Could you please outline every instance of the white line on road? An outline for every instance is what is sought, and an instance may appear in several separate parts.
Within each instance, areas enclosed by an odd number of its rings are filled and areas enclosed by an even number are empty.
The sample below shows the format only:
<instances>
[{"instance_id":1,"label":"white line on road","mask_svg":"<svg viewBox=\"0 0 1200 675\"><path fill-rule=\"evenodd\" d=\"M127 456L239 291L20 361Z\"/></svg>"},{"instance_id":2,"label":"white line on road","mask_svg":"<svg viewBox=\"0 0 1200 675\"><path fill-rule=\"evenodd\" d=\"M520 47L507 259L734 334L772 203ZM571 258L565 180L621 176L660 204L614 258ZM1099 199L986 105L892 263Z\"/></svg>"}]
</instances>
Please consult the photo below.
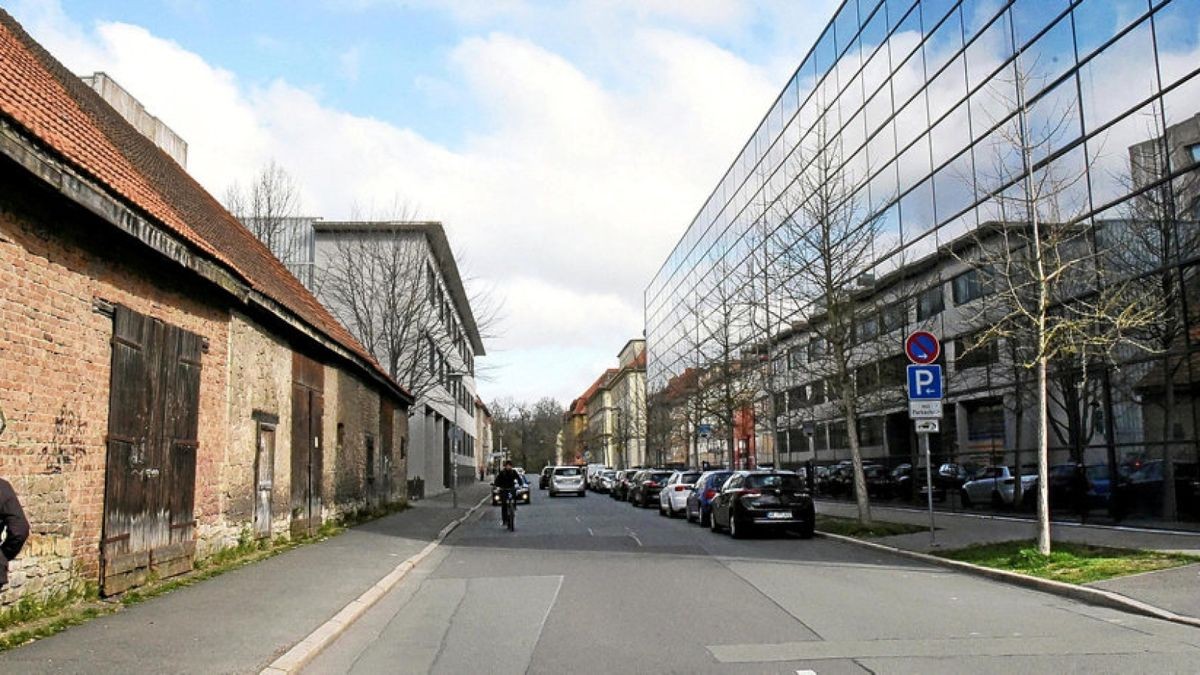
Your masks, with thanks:
<instances>
[{"instance_id":1,"label":"white line on road","mask_svg":"<svg viewBox=\"0 0 1200 675\"><path fill-rule=\"evenodd\" d=\"M795 675L817 675L815 670L797 670Z\"/></svg>"},{"instance_id":2,"label":"white line on road","mask_svg":"<svg viewBox=\"0 0 1200 675\"><path fill-rule=\"evenodd\" d=\"M644 545L637 536L634 531L626 529L628 534L636 543L640 548Z\"/></svg>"},{"instance_id":3,"label":"white line on road","mask_svg":"<svg viewBox=\"0 0 1200 675\"><path fill-rule=\"evenodd\" d=\"M588 529L589 535L595 537L593 529L589 527Z\"/></svg>"},{"instance_id":4,"label":"white line on road","mask_svg":"<svg viewBox=\"0 0 1200 675\"><path fill-rule=\"evenodd\" d=\"M576 515L575 518L576 521L580 523L582 522L580 516Z\"/></svg>"}]
</instances>

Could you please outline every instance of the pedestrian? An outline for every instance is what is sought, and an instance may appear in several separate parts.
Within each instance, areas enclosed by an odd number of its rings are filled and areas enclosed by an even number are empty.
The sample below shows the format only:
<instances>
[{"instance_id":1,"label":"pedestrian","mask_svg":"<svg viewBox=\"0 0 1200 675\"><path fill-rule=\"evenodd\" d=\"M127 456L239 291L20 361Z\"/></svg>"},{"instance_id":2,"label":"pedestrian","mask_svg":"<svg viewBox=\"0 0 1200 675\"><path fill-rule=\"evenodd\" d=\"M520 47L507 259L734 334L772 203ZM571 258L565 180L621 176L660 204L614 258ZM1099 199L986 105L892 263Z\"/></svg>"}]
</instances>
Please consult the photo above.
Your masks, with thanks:
<instances>
[{"instance_id":1,"label":"pedestrian","mask_svg":"<svg viewBox=\"0 0 1200 675\"><path fill-rule=\"evenodd\" d=\"M5 479L0 479L0 535L4 536L0 547L0 591L8 584L8 563L17 557L29 535L29 525L16 494L11 485Z\"/></svg>"},{"instance_id":2,"label":"pedestrian","mask_svg":"<svg viewBox=\"0 0 1200 675\"><path fill-rule=\"evenodd\" d=\"M480 466L479 473L480 478L479 479L482 483L485 479L485 470L483 466Z\"/></svg>"}]
</instances>

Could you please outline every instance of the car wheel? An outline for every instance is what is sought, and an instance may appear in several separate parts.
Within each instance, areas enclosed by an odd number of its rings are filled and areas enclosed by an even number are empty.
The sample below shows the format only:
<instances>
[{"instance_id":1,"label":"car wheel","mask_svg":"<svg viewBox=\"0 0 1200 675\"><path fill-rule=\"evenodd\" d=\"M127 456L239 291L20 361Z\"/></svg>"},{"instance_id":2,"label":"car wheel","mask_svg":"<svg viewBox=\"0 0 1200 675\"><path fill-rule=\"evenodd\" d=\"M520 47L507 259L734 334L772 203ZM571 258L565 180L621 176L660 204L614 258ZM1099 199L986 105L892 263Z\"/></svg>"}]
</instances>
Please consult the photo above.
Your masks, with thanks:
<instances>
[{"instance_id":1,"label":"car wheel","mask_svg":"<svg viewBox=\"0 0 1200 675\"><path fill-rule=\"evenodd\" d=\"M684 514L687 522L690 523L694 522L693 515L690 506L685 505L685 509Z\"/></svg>"},{"instance_id":2,"label":"car wheel","mask_svg":"<svg viewBox=\"0 0 1200 675\"><path fill-rule=\"evenodd\" d=\"M709 526L711 531L715 533L721 532L721 528L717 523L714 510L710 510L708 521Z\"/></svg>"},{"instance_id":3,"label":"car wheel","mask_svg":"<svg viewBox=\"0 0 1200 675\"><path fill-rule=\"evenodd\" d=\"M737 520L734 506L730 505L729 516L728 530L731 537L735 539L739 539L744 537L746 533L744 528L739 528L737 524Z\"/></svg>"},{"instance_id":4,"label":"car wheel","mask_svg":"<svg viewBox=\"0 0 1200 675\"><path fill-rule=\"evenodd\" d=\"M711 522L711 509L706 517L704 510L700 508L697 514L697 521L700 526L705 527L709 526Z\"/></svg>"},{"instance_id":5,"label":"car wheel","mask_svg":"<svg viewBox=\"0 0 1200 675\"><path fill-rule=\"evenodd\" d=\"M815 534L815 524L813 520L810 520L802 525L799 531L799 535L801 539L812 539Z\"/></svg>"},{"instance_id":6,"label":"car wheel","mask_svg":"<svg viewBox=\"0 0 1200 675\"><path fill-rule=\"evenodd\" d=\"M972 501L968 492L964 489L965 490L960 490L960 495L962 506L965 508L972 508Z\"/></svg>"}]
</instances>

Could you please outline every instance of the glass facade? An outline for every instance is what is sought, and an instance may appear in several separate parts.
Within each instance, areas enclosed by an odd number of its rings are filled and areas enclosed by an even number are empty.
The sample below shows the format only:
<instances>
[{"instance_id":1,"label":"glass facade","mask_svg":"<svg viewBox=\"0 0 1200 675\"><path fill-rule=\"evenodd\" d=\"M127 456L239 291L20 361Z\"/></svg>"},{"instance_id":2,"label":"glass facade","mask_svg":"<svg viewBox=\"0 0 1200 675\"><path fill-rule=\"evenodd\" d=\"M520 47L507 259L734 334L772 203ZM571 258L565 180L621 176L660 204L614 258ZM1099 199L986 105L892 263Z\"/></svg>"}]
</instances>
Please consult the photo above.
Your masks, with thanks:
<instances>
[{"instance_id":1,"label":"glass facade","mask_svg":"<svg viewBox=\"0 0 1200 675\"><path fill-rule=\"evenodd\" d=\"M949 346L974 342L959 338L979 331L963 308L991 293L990 281L972 276L948 250L986 223L1028 222L1030 215L1011 213L1012 196L1055 185L1053 217L1087 229L1091 247L1155 220L1157 238L1135 264L1101 255L1113 274L1142 274L1171 288L1159 344L1113 351L1106 372L1070 389L1069 439L1051 436L1057 451L1104 459L1112 445L1131 466L1160 460L1168 449L1185 474L1198 463L1200 355L1200 181L1196 170L1200 141L1200 0L845 0L646 288L647 388L652 403L687 407L669 400L673 384L690 377L715 382L771 369L736 405L755 408L759 459L766 453L784 463L808 458L836 460L847 431L836 407L819 407L819 377L804 372L821 346L804 328L827 310L822 292L791 281L787 262L801 244L797 215L823 194L805 175L816 164L834 157L844 200L871 235L866 259L843 287L873 307L870 319L856 320L855 335L882 346L854 368L867 387L895 388L902 333L917 327L935 330ZM1032 442L1015 427L1016 408L996 377L948 381L948 406L939 450L947 460L977 454L980 461L1013 461L1012 452ZM904 402L901 397L878 396L863 412L871 421L861 436L867 456L908 456L908 427L891 418ZM959 372L1010 368L1001 344L962 357ZM815 422L813 438L793 433L805 421ZM1155 202L1155 215L1145 215L1143 202Z\"/></svg>"}]
</instances>

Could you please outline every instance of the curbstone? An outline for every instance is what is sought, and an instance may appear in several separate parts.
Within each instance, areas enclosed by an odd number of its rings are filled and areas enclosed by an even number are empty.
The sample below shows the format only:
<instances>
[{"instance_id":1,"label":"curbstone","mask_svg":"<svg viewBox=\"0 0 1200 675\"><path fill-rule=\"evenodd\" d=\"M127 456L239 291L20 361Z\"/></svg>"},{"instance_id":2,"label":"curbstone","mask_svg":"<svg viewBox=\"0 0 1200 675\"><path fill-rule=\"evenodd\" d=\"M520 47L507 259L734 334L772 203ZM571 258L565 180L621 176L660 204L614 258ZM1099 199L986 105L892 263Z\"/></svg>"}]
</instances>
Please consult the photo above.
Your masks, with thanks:
<instances>
[{"instance_id":1,"label":"curbstone","mask_svg":"<svg viewBox=\"0 0 1200 675\"><path fill-rule=\"evenodd\" d=\"M479 510L491 498L490 493L464 514L441 529L436 537L420 551L400 563L390 572L356 598L348 603L332 617L260 671L260 675L276 675L296 673L332 643L359 618L378 602L439 546L446 537Z\"/></svg>"},{"instance_id":2,"label":"curbstone","mask_svg":"<svg viewBox=\"0 0 1200 675\"><path fill-rule=\"evenodd\" d=\"M817 531L817 536L892 554L911 559L984 577L996 581L1012 584L1094 605L1200 628L1200 618L1177 614L1111 591L1061 582L1004 570L995 569L855 538L849 536Z\"/></svg>"}]
</instances>

